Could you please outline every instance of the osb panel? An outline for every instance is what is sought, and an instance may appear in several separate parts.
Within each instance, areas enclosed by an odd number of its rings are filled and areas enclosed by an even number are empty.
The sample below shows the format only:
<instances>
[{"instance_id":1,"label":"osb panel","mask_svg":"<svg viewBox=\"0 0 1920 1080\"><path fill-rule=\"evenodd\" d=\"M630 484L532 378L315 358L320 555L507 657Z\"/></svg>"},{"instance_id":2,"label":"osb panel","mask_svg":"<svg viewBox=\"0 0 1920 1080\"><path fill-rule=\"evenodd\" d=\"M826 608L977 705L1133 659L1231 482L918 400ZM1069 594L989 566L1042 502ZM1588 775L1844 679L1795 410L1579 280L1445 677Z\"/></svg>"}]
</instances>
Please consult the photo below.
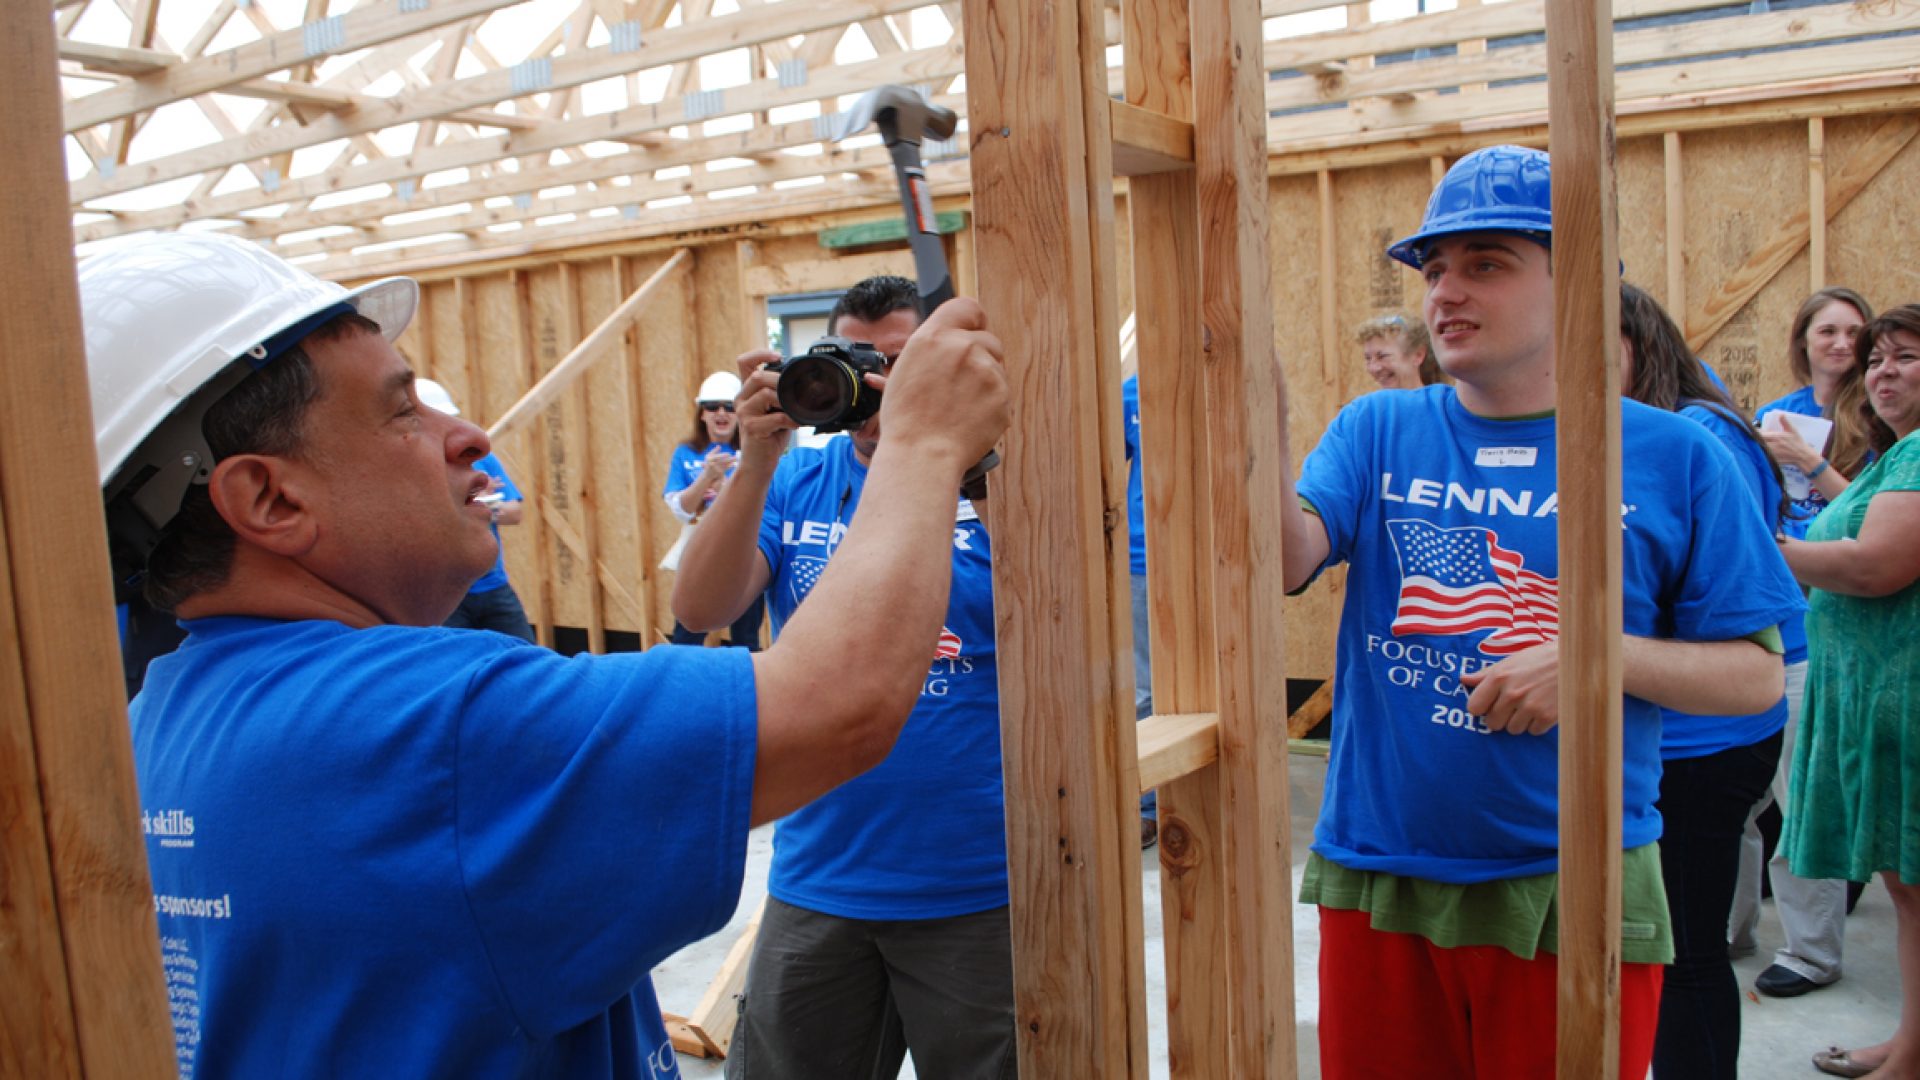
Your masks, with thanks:
<instances>
[{"instance_id":1,"label":"osb panel","mask_svg":"<svg viewBox=\"0 0 1920 1080\"><path fill-rule=\"evenodd\" d=\"M575 536L583 535L581 504L584 490L577 443L569 438L569 429L581 423L577 400L572 393L562 395L534 425L541 463L532 467L545 475L535 481L547 503ZM529 318L535 371L542 378L566 355L577 339L571 283L558 265L536 269L527 274ZM550 545L554 608L551 616L556 624L579 627L587 625L588 567L556 528ZM545 507L530 495L529 512L539 509L544 514Z\"/></svg>"},{"instance_id":2,"label":"osb panel","mask_svg":"<svg viewBox=\"0 0 1920 1080\"><path fill-rule=\"evenodd\" d=\"M689 373L725 364L741 353L763 344L764 328L748 327L742 295L742 268L734 244L727 243L707 246L697 249L693 272L694 327L697 334L697 355L691 351L686 357Z\"/></svg>"},{"instance_id":3,"label":"osb panel","mask_svg":"<svg viewBox=\"0 0 1920 1080\"><path fill-rule=\"evenodd\" d=\"M603 351L583 379L588 406L591 470L586 491L595 509L598 559L609 569L626 596L638 598L641 574L635 557L638 524L633 497L632 421L629 412L624 371L627 350L618 339ZM613 259L578 263L577 282L582 336L596 328L639 284L623 288ZM604 608L604 627L615 630L637 631L642 628L620 597L608 595Z\"/></svg>"},{"instance_id":4,"label":"osb panel","mask_svg":"<svg viewBox=\"0 0 1920 1080\"><path fill-rule=\"evenodd\" d=\"M1920 302L1920 261L1910 256L1920 245L1920 184L1913 179L1920 174L1920 138L1908 144L1862 192L1829 223L1826 282L1830 285L1844 285L1858 290L1877 312L1906 303ZM1830 120L1824 126L1828 156L1843 155L1861 142L1882 121L1878 116Z\"/></svg>"},{"instance_id":5,"label":"osb panel","mask_svg":"<svg viewBox=\"0 0 1920 1080\"><path fill-rule=\"evenodd\" d=\"M626 367L627 377L639 379L640 414L636 419L635 438L641 458L639 475L632 481L647 548L640 570L652 591L651 627L664 638L674 626L669 600L674 576L658 569L657 563L677 538L681 525L664 504L662 496L674 447L690 435L695 412L693 401L699 377L707 370L734 370L733 354L700 357L694 315L695 275L681 270L664 281L657 297L639 323ZM637 257L628 260L628 280L637 286L665 262L667 255ZM714 249L704 248L697 253L702 257Z\"/></svg>"},{"instance_id":6,"label":"osb panel","mask_svg":"<svg viewBox=\"0 0 1920 1080\"><path fill-rule=\"evenodd\" d=\"M1278 178L1270 183L1269 221L1271 230L1272 300L1275 310L1275 347L1286 372L1292 460L1297 468L1341 403L1337 387L1321 377L1319 203L1315 177ZM1309 592L1288 601L1284 638L1286 643L1285 672L1293 678L1323 678L1332 674L1333 644L1344 586L1344 569L1325 575Z\"/></svg>"},{"instance_id":7,"label":"osb panel","mask_svg":"<svg viewBox=\"0 0 1920 1080\"><path fill-rule=\"evenodd\" d=\"M1690 311L1700 311L1705 300L1773 237L1787 217L1806 208L1808 184L1806 126L1801 123L1787 123L1720 132L1707 131L1688 134L1683 141L1683 180L1686 198L1687 293ZM1743 409L1749 410L1792 388L1785 361L1784 342L1794 312L1808 292L1808 263L1804 249L1708 341L1701 355L1726 383Z\"/></svg>"},{"instance_id":8,"label":"osb panel","mask_svg":"<svg viewBox=\"0 0 1920 1080\"><path fill-rule=\"evenodd\" d=\"M1679 318L1681 314L1672 310L1672 298L1668 296L1666 266L1668 243L1666 232L1665 154L1663 137L1654 136L1620 140L1617 146L1616 167L1619 252L1624 280L1649 292ZM1689 148L1683 146L1682 161Z\"/></svg>"}]
</instances>

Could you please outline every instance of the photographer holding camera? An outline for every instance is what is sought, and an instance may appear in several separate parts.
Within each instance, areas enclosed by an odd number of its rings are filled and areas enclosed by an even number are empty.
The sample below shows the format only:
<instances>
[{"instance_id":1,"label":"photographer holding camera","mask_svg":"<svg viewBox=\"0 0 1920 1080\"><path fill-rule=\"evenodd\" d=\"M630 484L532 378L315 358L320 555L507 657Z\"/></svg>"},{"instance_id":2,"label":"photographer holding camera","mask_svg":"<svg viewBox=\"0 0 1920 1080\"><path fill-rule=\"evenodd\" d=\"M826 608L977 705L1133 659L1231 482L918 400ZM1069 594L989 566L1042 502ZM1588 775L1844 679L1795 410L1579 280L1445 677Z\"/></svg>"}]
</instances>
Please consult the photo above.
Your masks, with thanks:
<instances>
[{"instance_id":1,"label":"photographer holding camera","mask_svg":"<svg viewBox=\"0 0 1920 1080\"><path fill-rule=\"evenodd\" d=\"M728 1077L892 1076L908 1051L924 1080L1014 1075L1014 1016L990 561L982 492L978 501L955 495L951 594L942 633L918 702L887 761L778 822L767 908L750 963L740 1019L727 1064ZM687 544L673 594L674 615L690 629L724 625L764 594L778 633L808 594L847 531L881 437L880 418L856 419L886 382L873 368L892 361L920 322L916 285L903 277L881 276L862 281L843 295L830 316L842 405L852 405L857 426L820 448L786 450L798 393L819 387L803 376L820 349L788 363L783 387L778 355L762 349L739 358L744 385L737 403L742 445L734 475Z\"/></svg>"}]
</instances>

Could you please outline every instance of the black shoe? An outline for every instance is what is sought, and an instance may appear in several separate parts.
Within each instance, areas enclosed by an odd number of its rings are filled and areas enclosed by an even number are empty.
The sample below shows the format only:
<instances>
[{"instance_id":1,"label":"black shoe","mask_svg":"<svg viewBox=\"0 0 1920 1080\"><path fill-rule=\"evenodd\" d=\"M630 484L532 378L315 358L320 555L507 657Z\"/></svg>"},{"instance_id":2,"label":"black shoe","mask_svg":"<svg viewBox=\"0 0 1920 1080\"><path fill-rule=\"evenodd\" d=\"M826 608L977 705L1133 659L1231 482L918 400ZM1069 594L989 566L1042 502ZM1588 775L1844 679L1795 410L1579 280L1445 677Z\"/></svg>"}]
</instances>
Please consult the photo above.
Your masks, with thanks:
<instances>
[{"instance_id":1,"label":"black shoe","mask_svg":"<svg viewBox=\"0 0 1920 1080\"><path fill-rule=\"evenodd\" d=\"M1761 993L1778 998L1796 997L1832 984L1815 982L1780 964L1770 966L1757 977L1754 987Z\"/></svg>"}]
</instances>

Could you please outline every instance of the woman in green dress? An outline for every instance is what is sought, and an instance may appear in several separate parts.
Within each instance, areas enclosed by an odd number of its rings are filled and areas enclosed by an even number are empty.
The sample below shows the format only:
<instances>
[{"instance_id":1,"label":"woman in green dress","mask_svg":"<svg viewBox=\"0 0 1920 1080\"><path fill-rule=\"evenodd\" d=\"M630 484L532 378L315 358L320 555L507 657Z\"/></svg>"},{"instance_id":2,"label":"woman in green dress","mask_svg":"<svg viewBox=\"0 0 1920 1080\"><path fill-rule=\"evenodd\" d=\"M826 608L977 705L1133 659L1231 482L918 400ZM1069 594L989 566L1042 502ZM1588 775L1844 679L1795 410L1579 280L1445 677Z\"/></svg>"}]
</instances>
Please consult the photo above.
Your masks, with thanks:
<instances>
[{"instance_id":1,"label":"woman in green dress","mask_svg":"<svg viewBox=\"0 0 1920 1080\"><path fill-rule=\"evenodd\" d=\"M1796 744L1791 779L1793 796L1784 844L1793 872L1803 877L1863 879L1880 872L1895 904L1902 999L1900 1022L1892 1038L1872 1047L1826 1050L1814 1056L1815 1066L1833 1075L1920 1078L1920 643L1920 436L1920 305L1910 304L1876 317L1860 334L1855 357L1865 385L1871 440L1879 455L1813 523L1804 542L1782 538L1783 552L1798 579L1812 589L1806 622L1811 662L1801 732Z\"/></svg>"}]
</instances>

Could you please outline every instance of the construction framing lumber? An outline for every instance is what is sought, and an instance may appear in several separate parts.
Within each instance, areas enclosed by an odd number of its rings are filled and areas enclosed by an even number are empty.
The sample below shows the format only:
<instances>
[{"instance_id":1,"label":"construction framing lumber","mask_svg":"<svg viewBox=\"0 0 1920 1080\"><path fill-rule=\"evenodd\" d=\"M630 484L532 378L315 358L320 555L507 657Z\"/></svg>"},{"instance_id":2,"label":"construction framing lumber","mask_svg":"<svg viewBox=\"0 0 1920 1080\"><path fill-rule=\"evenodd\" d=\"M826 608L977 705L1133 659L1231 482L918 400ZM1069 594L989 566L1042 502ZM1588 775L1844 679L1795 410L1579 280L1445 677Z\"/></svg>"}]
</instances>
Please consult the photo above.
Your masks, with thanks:
<instances>
[{"instance_id":1,"label":"construction framing lumber","mask_svg":"<svg viewBox=\"0 0 1920 1080\"><path fill-rule=\"evenodd\" d=\"M0 1073L34 1077L144 1078L174 1073L173 1024L162 969L122 688L97 463L92 442L80 307L63 186L58 69L54 28L44 4L0 4L0 97L7 101L14 196L0 206L10 257L0 264L0 285L34 299L0 324L0 784L7 810L0 818L0 966L8 972L0 992Z\"/></svg>"},{"instance_id":2,"label":"construction framing lumber","mask_svg":"<svg viewBox=\"0 0 1920 1080\"><path fill-rule=\"evenodd\" d=\"M595 329L562 359L488 429L490 439L504 438L527 424L609 352L608 347L616 342L645 309L664 280L688 261L690 254L684 249L677 252Z\"/></svg>"},{"instance_id":3,"label":"construction framing lumber","mask_svg":"<svg viewBox=\"0 0 1920 1080\"><path fill-rule=\"evenodd\" d=\"M1285 403L1272 350L1273 330L1265 168L1267 153L1259 11L1250 0L1190 0L1194 79L1195 163L1199 216L1199 276L1205 287L1202 316L1206 358L1213 559L1212 567L1221 758L1219 769L1226 899L1225 965L1230 986L1228 1040L1234 1074L1289 1078L1296 1069L1291 908L1290 821L1285 733L1276 720L1286 714L1280 536Z\"/></svg>"},{"instance_id":4,"label":"construction framing lumber","mask_svg":"<svg viewBox=\"0 0 1920 1080\"><path fill-rule=\"evenodd\" d=\"M1607 0L1555 0L1547 14L1551 128L1557 436L1558 444L1559 655L1573 661L1559 667L1559 801L1560 821L1557 1075L1563 1080L1601 1080L1619 1075L1622 794L1622 597L1619 282L1610 5Z\"/></svg>"},{"instance_id":5,"label":"construction framing lumber","mask_svg":"<svg viewBox=\"0 0 1920 1080\"><path fill-rule=\"evenodd\" d=\"M979 296L1005 346L1015 416L1049 416L1049 424L1015 424L1002 445L1003 464L990 478L995 509L994 568L1020 1075L1027 1077L1144 1077L1147 1073L1135 724L1132 706L1126 543L1112 541L1107 530L1125 521L1126 470L1121 449L1110 120L1104 72L1087 61L1105 52L1104 15L1099 1L973 0L963 8L967 38L990 45L969 52L967 82L974 171Z\"/></svg>"}]
</instances>

